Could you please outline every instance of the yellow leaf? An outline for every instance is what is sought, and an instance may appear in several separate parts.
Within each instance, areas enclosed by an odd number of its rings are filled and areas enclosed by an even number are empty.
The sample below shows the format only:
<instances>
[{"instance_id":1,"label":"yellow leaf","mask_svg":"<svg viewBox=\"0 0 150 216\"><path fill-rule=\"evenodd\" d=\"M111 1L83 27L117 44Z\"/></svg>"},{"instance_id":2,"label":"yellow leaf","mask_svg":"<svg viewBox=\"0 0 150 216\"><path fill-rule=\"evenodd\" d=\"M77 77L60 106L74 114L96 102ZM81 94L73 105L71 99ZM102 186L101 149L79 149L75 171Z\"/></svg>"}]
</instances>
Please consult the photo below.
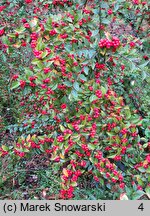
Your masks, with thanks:
<instances>
[{"instance_id":1,"label":"yellow leaf","mask_svg":"<svg viewBox=\"0 0 150 216\"><path fill-rule=\"evenodd\" d=\"M68 173L66 169L64 168L63 170L63 174L67 177L68 177Z\"/></svg>"},{"instance_id":2,"label":"yellow leaf","mask_svg":"<svg viewBox=\"0 0 150 216\"><path fill-rule=\"evenodd\" d=\"M57 74L58 74L58 71L57 70L53 70L54 73Z\"/></svg>"},{"instance_id":3,"label":"yellow leaf","mask_svg":"<svg viewBox=\"0 0 150 216\"><path fill-rule=\"evenodd\" d=\"M35 133L32 137L32 139L35 139L36 138L36 134Z\"/></svg>"},{"instance_id":4,"label":"yellow leaf","mask_svg":"<svg viewBox=\"0 0 150 216\"><path fill-rule=\"evenodd\" d=\"M99 52L104 56L106 53L106 48L104 48L104 49Z\"/></svg>"},{"instance_id":5,"label":"yellow leaf","mask_svg":"<svg viewBox=\"0 0 150 216\"><path fill-rule=\"evenodd\" d=\"M112 39L111 38L111 34L109 32L105 32L105 35L108 40Z\"/></svg>"},{"instance_id":6,"label":"yellow leaf","mask_svg":"<svg viewBox=\"0 0 150 216\"><path fill-rule=\"evenodd\" d=\"M29 134L26 139L27 143L31 138L31 135Z\"/></svg>"},{"instance_id":7,"label":"yellow leaf","mask_svg":"<svg viewBox=\"0 0 150 216\"><path fill-rule=\"evenodd\" d=\"M12 45L16 48L19 48L21 45L21 43L16 44Z\"/></svg>"},{"instance_id":8,"label":"yellow leaf","mask_svg":"<svg viewBox=\"0 0 150 216\"><path fill-rule=\"evenodd\" d=\"M60 158L63 159L65 158L63 154L60 153Z\"/></svg>"}]
</instances>

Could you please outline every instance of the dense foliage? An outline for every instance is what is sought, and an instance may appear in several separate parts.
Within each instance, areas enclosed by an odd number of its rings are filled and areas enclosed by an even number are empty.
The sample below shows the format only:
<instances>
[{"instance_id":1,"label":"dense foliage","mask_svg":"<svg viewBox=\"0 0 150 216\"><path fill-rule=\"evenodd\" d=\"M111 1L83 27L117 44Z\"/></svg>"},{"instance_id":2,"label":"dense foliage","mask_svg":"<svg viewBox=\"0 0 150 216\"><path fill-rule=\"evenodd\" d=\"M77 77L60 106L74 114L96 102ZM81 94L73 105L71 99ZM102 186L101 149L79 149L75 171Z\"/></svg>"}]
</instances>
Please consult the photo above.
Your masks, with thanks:
<instances>
[{"instance_id":1,"label":"dense foliage","mask_svg":"<svg viewBox=\"0 0 150 216\"><path fill-rule=\"evenodd\" d=\"M64 199L73 198L77 199L85 198L80 196L81 189L91 190L90 196L86 196L86 199L127 199L137 199L143 196L150 197L150 152L149 99L149 85L150 81L148 52L149 46L148 19L148 3L141 1L126 1L122 0L116 1L79 1L60 0L47 1L18 0L8 2L4 1L0 7L1 25L0 31L1 61L1 107L1 133L2 139L0 151L2 169L0 183L2 190L6 190L4 184L9 182L9 177L14 179L12 191L15 185L15 173L27 165L37 157L47 161L46 179L42 181L41 189L53 187L52 193L56 192L55 188L60 187L60 197ZM18 188L26 181L27 174L25 169L23 176L18 177ZM58 180L57 186L50 183L51 178ZM8 169L8 176L3 172ZM40 165L40 159L36 171Z\"/></svg>"}]
</instances>

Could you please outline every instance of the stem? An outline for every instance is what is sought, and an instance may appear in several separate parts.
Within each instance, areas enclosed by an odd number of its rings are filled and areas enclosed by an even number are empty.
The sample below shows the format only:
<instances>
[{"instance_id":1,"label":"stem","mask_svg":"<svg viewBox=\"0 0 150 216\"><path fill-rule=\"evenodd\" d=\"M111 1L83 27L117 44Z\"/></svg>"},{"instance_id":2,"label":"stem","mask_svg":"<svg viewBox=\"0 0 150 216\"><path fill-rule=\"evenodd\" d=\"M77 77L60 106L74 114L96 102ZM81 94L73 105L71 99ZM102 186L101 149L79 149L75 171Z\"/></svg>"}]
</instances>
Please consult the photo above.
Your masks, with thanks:
<instances>
[{"instance_id":1,"label":"stem","mask_svg":"<svg viewBox=\"0 0 150 216\"><path fill-rule=\"evenodd\" d=\"M84 6L85 8L88 2L88 0L85 0Z\"/></svg>"},{"instance_id":2,"label":"stem","mask_svg":"<svg viewBox=\"0 0 150 216\"><path fill-rule=\"evenodd\" d=\"M100 40L101 38L101 29L100 29L102 21L101 18L101 2L100 0L99 9L99 30Z\"/></svg>"}]
</instances>

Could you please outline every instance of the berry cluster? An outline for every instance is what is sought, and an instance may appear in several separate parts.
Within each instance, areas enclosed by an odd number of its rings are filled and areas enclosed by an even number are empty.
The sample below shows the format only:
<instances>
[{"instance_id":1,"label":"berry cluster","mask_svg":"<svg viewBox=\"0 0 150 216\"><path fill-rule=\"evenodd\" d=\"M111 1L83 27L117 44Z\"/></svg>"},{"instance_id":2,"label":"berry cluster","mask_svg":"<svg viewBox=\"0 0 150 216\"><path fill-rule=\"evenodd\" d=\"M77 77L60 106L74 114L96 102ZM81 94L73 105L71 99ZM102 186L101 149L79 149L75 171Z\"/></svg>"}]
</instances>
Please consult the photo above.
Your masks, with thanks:
<instances>
[{"instance_id":1,"label":"berry cluster","mask_svg":"<svg viewBox=\"0 0 150 216\"><path fill-rule=\"evenodd\" d=\"M101 39L99 43L99 47L101 48L105 48L109 49L112 48L117 49L120 45L120 40L116 37L112 37L112 39L110 40L106 38L105 39Z\"/></svg>"}]
</instances>

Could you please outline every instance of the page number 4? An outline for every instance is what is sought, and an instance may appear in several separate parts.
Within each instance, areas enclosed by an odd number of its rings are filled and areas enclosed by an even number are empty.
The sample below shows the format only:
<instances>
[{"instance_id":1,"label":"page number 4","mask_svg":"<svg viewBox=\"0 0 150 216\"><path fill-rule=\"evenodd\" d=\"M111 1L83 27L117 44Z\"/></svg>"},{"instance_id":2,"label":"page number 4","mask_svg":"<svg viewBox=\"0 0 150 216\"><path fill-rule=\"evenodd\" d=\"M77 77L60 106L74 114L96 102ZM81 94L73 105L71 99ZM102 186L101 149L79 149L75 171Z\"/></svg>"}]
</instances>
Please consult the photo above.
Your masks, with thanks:
<instances>
[{"instance_id":1,"label":"page number 4","mask_svg":"<svg viewBox=\"0 0 150 216\"><path fill-rule=\"evenodd\" d=\"M138 208L139 210L143 211L144 209L143 203L141 203Z\"/></svg>"}]
</instances>

